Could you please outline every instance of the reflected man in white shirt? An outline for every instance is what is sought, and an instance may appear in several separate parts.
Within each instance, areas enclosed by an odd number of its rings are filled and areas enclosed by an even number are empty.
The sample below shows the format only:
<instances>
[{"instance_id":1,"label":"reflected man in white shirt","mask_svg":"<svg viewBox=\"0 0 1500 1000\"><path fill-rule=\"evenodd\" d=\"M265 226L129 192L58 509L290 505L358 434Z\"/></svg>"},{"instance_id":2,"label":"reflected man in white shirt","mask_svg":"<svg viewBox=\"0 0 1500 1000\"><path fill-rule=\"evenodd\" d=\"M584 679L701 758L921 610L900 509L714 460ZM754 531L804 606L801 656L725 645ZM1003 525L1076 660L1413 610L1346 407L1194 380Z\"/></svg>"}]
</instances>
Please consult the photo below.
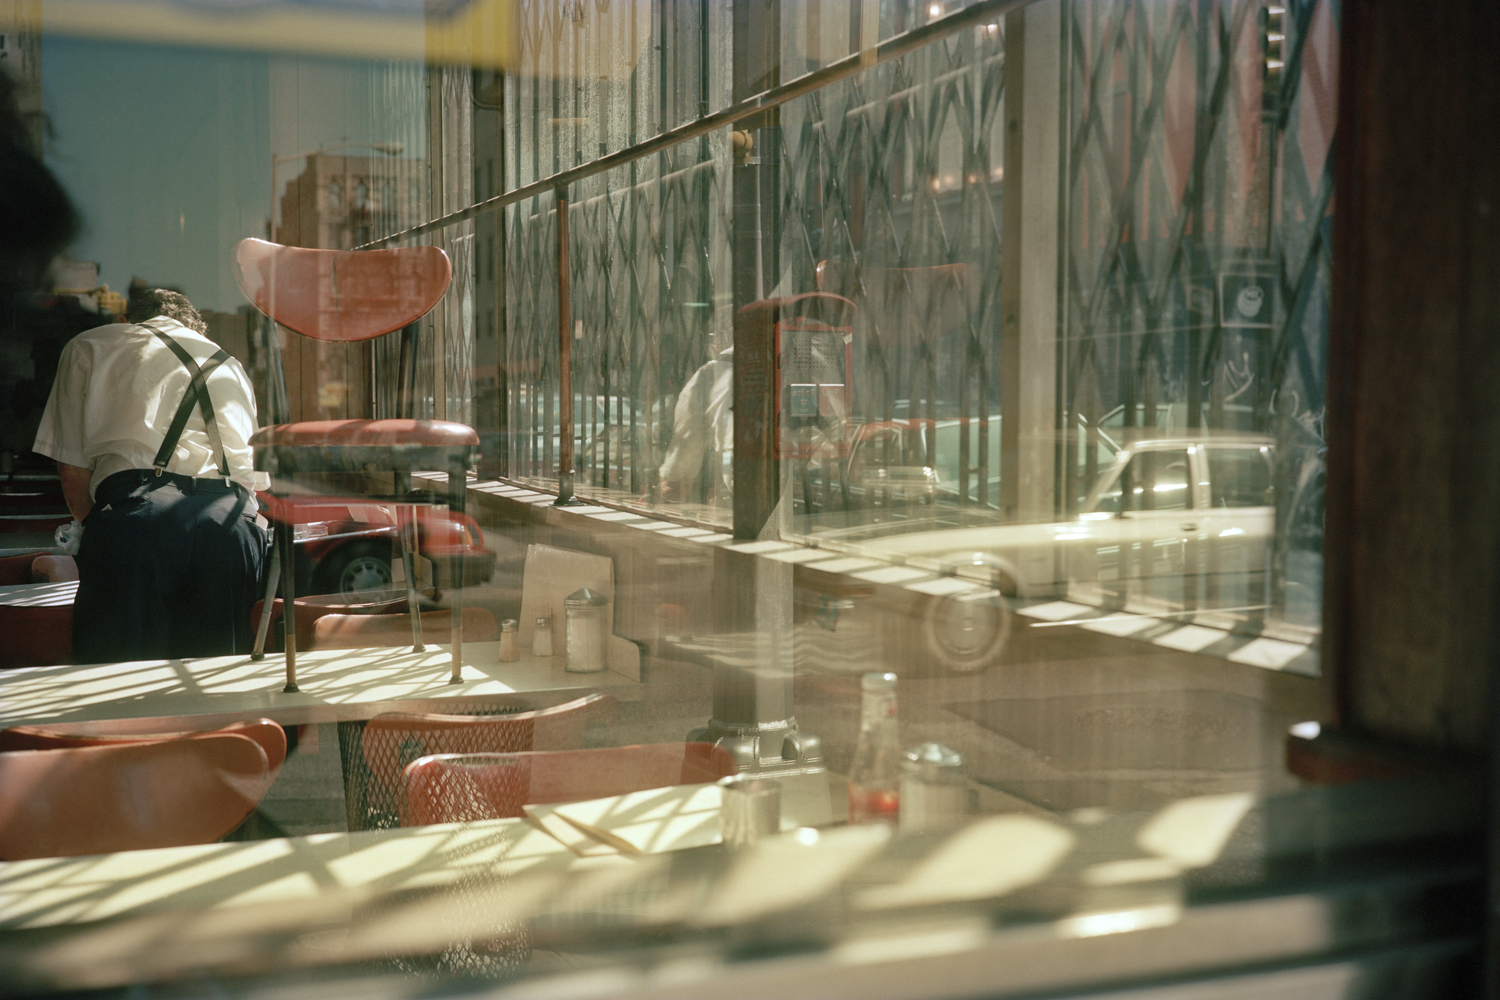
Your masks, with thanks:
<instances>
[{"instance_id":1,"label":"reflected man in white shirt","mask_svg":"<svg viewBox=\"0 0 1500 1000\"><path fill-rule=\"evenodd\" d=\"M186 297L170 290L150 289L132 299L126 322L85 331L66 344L33 449L56 460L69 509L85 529L77 557L80 578L74 616L74 659L77 663L210 656L249 652L253 639L250 616L267 552L267 532L257 521L256 480L249 440L257 425L253 386L239 364L205 336L206 325Z\"/></svg>"}]
</instances>

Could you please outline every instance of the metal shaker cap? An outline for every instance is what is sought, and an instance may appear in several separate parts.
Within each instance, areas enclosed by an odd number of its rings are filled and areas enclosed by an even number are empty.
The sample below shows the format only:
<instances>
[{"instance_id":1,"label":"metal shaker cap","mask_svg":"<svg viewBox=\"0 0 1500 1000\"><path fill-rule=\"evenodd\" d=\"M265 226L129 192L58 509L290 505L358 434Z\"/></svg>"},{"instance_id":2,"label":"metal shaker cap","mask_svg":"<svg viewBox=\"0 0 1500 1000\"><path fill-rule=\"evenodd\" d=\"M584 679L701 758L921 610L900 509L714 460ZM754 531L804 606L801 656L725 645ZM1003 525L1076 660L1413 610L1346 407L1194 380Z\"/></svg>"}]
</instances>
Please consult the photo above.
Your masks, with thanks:
<instances>
[{"instance_id":1,"label":"metal shaker cap","mask_svg":"<svg viewBox=\"0 0 1500 1000\"><path fill-rule=\"evenodd\" d=\"M564 600L565 607L602 607L608 603L608 599L603 595L587 587L584 587L568 595Z\"/></svg>"},{"instance_id":2,"label":"metal shaker cap","mask_svg":"<svg viewBox=\"0 0 1500 1000\"><path fill-rule=\"evenodd\" d=\"M518 622L513 619L506 619L501 622L500 628L502 632L510 632L518 630Z\"/></svg>"},{"instance_id":3,"label":"metal shaker cap","mask_svg":"<svg viewBox=\"0 0 1500 1000\"><path fill-rule=\"evenodd\" d=\"M867 692L874 691L895 691L897 680L896 673L872 671L862 674L862 689Z\"/></svg>"},{"instance_id":4,"label":"metal shaker cap","mask_svg":"<svg viewBox=\"0 0 1500 1000\"><path fill-rule=\"evenodd\" d=\"M905 772L919 776L926 780L954 780L961 777L964 761L962 755L951 749L935 742L928 742L907 750L904 754L903 768Z\"/></svg>"}]
</instances>

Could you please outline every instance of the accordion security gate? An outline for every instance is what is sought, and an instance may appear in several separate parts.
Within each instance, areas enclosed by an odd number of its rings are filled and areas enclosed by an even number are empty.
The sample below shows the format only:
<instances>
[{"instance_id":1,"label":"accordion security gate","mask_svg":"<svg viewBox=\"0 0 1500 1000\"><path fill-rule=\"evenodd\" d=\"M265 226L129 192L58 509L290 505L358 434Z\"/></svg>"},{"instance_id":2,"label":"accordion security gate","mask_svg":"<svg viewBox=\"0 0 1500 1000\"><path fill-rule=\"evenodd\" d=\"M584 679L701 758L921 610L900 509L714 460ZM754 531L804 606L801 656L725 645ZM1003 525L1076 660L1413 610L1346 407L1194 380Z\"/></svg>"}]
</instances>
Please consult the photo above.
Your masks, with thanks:
<instances>
[{"instance_id":1,"label":"accordion security gate","mask_svg":"<svg viewBox=\"0 0 1500 1000\"><path fill-rule=\"evenodd\" d=\"M754 109L729 103L727 15L713 4L631 4L610 45L573 27L585 21L550 20L527 41L536 76L504 78L493 123L476 118L473 190L491 197L390 240L476 223L473 324L485 316L476 354L497 358L502 475L553 488L565 440L572 445L579 493L717 527L733 519L727 456L706 453L693 481L667 495L659 478L686 412L684 388L734 343L736 170L752 164L772 173L758 210L763 297L831 291L855 303L843 424L826 429L823 445L787 459L782 480L794 503L793 531L869 526L905 517L860 477L870 469L925 469L935 525L1001 523L1001 409L1017 375L1003 366L1006 12L1014 4L926 5L888 3L782 10L780 65L811 72L779 90L746 133L733 130ZM1240 432L1268 438L1275 512L1269 579L1245 628L1314 632L1320 616L1323 382L1329 288L1337 2L1081 1L1057 4L1056 52L1057 226L1053 513L1072 518L1112 452L1136 433ZM554 179L567 180L572 422L563 425ZM1168 596L1190 612L1216 595L1185 584ZM500 169L479 163L484 129L498 130ZM616 67L584 82L554 72L571 64ZM1103 593L1103 603L1130 602L1130 593Z\"/></svg>"}]
</instances>

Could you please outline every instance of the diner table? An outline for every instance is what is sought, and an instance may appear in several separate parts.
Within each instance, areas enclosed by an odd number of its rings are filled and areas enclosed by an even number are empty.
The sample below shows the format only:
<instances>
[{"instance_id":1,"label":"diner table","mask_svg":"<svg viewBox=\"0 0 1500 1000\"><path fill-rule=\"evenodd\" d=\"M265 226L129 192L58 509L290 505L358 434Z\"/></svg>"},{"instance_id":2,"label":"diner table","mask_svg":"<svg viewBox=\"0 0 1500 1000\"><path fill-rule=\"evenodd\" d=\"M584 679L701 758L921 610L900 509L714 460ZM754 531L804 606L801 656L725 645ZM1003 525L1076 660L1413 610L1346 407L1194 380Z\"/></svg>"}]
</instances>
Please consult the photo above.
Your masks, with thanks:
<instances>
[{"instance_id":1,"label":"diner table","mask_svg":"<svg viewBox=\"0 0 1500 1000\"><path fill-rule=\"evenodd\" d=\"M339 932L381 910L383 900L432 898L435 907L428 931L440 933L445 916L472 922L477 911L495 910L494 926L503 932L516 915L546 903L564 879L602 868L605 888L616 888L646 872L659 871L663 853L718 843L716 806L707 818L712 836L648 836L655 843L644 851L591 850L577 842L581 831L559 840L548 825L520 818L129 851L103 855L0 862L0 977L22 985L100 987L203 961L188 938L233 936L253 948L266 935L311 937L315 949L321 933L334 934L320 946L337 951ZM638 828L647 819L637 800L697 801L717 786L690 784L578 803L597 812L636 809ZM660 830L682 832L682 813L657 808L653 822ZM783 816L782 830L804 829L805 816ZM735 911L755 897L742 885L735 891ZM412 943L406 938L389 943L393 953ZM874 848L885 840L883 830L869 843ZM73 961L86 952L88 963Z\"/></svg>"},{"instance_id":2,"label":"diner table","mask_svg":"<svg viewBox=\"0 0 1500 1000\"><path fill-rule=\"evenodd\" d=\"M486 702L542 701L548 696L628 689L639 683L638 649L634 661L611 658L611 669L586 673L567 672L563 656L537 657L523 651L517 661L501 663L498 641L464 643L462 683L448 684L451 661L448 645L431 644L418 654L408 646L307 651L298 653L298 692L285 692L285 657L274 653L257 662L247 655L29 667L0 671L0 728L18 725L64 725L81 734L119 720L132 720L132 726L149 731L152 720L170 721L172 728L181 728L184 718L195 728L207 728L249 718L267 717L285 726L368 720L379 713L395 711L457 711Z\"/></svg>"},{"instance_id":3,"label":"diner table","mask_svg":"<svg viewBox=\"0 0 1500 1000\"><path fill-rule=\"evenodd\" d=\"M498 819L478 822L232 842L120 852L104 855L0 862L0 930L13 931L171 912L205 912L256 905L309 903L328 894L342 894L345 903L378 893L444 887L475 875L503 877L535 868L565 870L578 865L628 864L630 856L616 853L584 858L524 819Z\"/></svg>"},{"instance_id":4,"label":"diner table","mask_svg":"<svg viewBox=\"0 0 1500 1000\"><path fill-rule=\"evenodd\" d=\"M671 786L572 804L579 813L634 812L628 825L651 843L642 850L619 850L575 827L569 836L555 837L551 823L511 818L117 852L113 854L0 862L0 930L29 929L184 910L203 912L253 904L309 902L331 891L355 897L417 889L440 889L473 878L504 878L528 871L562 870L643 860L651 855L719 843L717 785ZM795 807L781 818L783 831L833 822L826 807ZM684 812L681 804L705 801L712 809ZM558 805L545 809L552 816L565 807Z\"/></svg>"}]
</instances>

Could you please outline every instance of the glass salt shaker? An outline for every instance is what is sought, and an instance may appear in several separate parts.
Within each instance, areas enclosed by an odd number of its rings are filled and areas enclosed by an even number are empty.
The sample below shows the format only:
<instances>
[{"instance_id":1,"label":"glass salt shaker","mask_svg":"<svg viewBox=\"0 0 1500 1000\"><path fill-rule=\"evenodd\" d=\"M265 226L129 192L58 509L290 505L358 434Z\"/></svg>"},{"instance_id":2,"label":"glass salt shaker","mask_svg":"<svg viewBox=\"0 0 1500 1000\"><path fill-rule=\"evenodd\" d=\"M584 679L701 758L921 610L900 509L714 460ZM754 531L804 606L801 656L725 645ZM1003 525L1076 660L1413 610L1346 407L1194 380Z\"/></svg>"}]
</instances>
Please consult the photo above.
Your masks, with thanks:
<instances>
[{"instance_id":1,"label":"glass salt shaker","mask_svg":"<svg viewBox=\"0 0 1500 1000\"><path fill-rule=\"evenodd\" d=\"M549 657L553 655L552 619L550 615L536 617L532 648L532 655L539 657Z\"/></svg>"}]
</instances>

